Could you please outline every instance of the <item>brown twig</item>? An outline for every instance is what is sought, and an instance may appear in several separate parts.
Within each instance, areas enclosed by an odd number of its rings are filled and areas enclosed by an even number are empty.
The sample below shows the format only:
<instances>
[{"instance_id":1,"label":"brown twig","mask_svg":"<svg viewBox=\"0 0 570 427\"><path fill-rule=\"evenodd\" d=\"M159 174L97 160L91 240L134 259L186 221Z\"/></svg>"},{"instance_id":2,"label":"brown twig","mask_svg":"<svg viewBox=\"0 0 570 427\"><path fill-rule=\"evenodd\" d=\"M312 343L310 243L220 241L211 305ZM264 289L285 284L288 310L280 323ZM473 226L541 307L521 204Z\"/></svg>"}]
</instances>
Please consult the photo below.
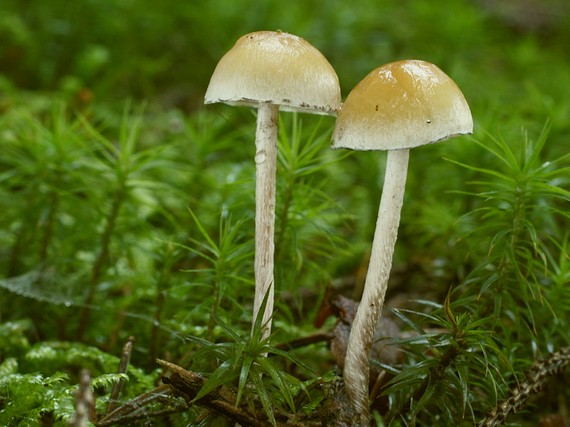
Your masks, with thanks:
<instances>
[{"instance_id":1,"label":"brown twig","mask_svg":"<svg viewBox=\"0 0 570 427\"><path fill-rule=\"evenodd\" d=\"M96 423L97 427L104 427L116 424L126 423L143 417L148 418L171 413L180 412L186 409L186 404L182 405L171 399L169 395L170 388L167 384L163 384L148 392L142 394L118 407L101 419ZM146 407L154 401L162 401L169 404L175 403L173 407L154 412L149 412L145 411Z\"/></svg>"},{"instance_id":2,"label":"brown twig","mask_svg":"<svg viewBox=\"0 0 570 427\"><path fill-rule=\"evenodd\" d=\"M89 421L96 422L95 399L91 386L91 377L89 371L85 369L82 369L80 375L79 389L76 394L76 409L74 414L70 423L71 427L86 427L89 425Z\"/></svg>"},{"instance_id":3,"label":"brown twig","mask_svg":"<svg viewBox=\"0 0 570 427\"><path fill-rule=\"evenodd\" d=\"M235 406L236 399L234 394L227 389L222 387L214 390L200 399L195 400L198 393L206 381L202 376L194 372L188 371L173 363L158 359L157 363L173 372L169 377L163 377L163 382L171 386L172 392L176 395L183 397L189 406L196 404L202 405L231 420L238 422L241 426L261 427L269 425L266 416L253 416L239 407Z\"/></svg>"},{"instance_id":4,"label":"brown twig","mask_svg":"<svg viewBox=\"0 0 570 427\"><path fill-rule=\"evenodd\" d=\"M118 372L122 374L126 373L129 365L132 349L135 338L131 335L123 348ZM109 402L106 413L108 414L114 410L117 406L119 395L121 390L124 383L124 380L121 378L113 387L110 397Z\"/></svg>"},{"instance_id":5,"label":"brown twig","mask_svg":"<svg viewBox=\"0 0 570 427\"><path fill-rule=\"evenodd\" d=\"M480 427L495 427L503 424L511 413L513 413L520 409L531 396L541 391L545 386L547 381L550 377L563 371L570 363L570 347L565 347L552 354L546 359L536 361L532 366L527 376L527 380L512 390L510 396L506 399L498 403L494 409L477 425Z\"/></svg>"},{"instance_id":6,"label":"brown twig","mask_svg":"<svg viewBox=\"0 0 570 427\"><path fill-rule=\"evenodd\" d=\"M195 399L207 379L197 373L192 372L172 363L158 359L157 363L171 371L170 377L163 377L163 382L171 386L173 394L184 398L189 406L198 405L239 424L244 427L258 427L271 425L263 409L252 409L250 403L244 403L240 406L236 406L236 394L231 388L224 386L219 387L199 399ZM340 387L326 383L318 385L325 397L319 406L311 414L288 414L274 407L274 414L277 427L314 427L326 425L333 427L346 427L350 426L355 415Z\"/></svg>"},{"instance_id":7,"label":"brown twig","mask_svg":"<svg viewBox=\"0 0 570 427\"><path fill-rule=\"evenodd\" d=\"M330 342L334 335L330 332L317 332L317 333L285 342L276 345L277 348L283 350L288 350L302 347L320 342Z\"/></svg>"}]
</instances>

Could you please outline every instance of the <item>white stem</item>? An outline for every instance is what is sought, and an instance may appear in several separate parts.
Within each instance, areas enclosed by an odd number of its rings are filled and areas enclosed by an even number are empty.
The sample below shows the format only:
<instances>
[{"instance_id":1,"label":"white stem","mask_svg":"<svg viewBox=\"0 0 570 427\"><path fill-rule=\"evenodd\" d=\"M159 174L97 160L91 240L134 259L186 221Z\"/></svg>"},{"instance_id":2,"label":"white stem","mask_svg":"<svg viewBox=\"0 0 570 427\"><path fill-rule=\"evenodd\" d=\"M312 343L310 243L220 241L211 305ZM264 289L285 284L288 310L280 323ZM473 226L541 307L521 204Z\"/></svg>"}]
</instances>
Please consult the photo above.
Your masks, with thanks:
<instances>
[{"instance_id":1,"label":"white stem","mask_svg":"<svg viewBox=\"0 0 570 427\"><path fill-rule=\"evenodd\" d=\"M267 103L261 103L258 108L256 139L256 152L255 156L256 170L256 207L255 230L255 259L254 263L255 277L255 291L253 320L254 324L266 294L267 300L262 320L263 330L262 338L268 337L271 331L271 317L273 313L274 291L274 234L275 212L276 174L278 118L279 106Z\"/></svg>"},{"instance_id":2,"label":"white stem","mask_svg":"<svg viewBox=\"0 0 570 427\"><path fill-rule=\"evenodd\" d=\"M373 342L375 329L381 314L386 292L400 219L400 215L403 202L409 155L409 150L401 150L389 151L387 155L385 178L373 242L369 267L366 278L363 294L350 333L343 374L346 391L356 413L360 415L360 426L369 426L369 355Z\"/></svg>"}]
</instances>

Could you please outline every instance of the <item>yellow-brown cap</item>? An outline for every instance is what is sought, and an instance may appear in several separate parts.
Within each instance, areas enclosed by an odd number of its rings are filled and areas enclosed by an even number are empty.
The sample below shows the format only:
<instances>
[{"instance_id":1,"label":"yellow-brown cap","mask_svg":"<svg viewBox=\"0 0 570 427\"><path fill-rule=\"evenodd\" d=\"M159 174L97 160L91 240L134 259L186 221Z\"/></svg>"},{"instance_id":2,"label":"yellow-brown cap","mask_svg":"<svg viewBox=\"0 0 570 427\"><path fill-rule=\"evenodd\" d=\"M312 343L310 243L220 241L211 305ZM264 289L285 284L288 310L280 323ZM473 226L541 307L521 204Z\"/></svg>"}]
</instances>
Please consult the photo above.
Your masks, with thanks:
<instances>
[{"instance_id":1,"label":"yellow-brown cap","mask_svg":"<svg viewBox=\"0 0 570 427\"><path fill-rule=\"evenodd\" d=\"M473 133L473 121L469 107L462 93L454 81L436 66L428 62L417 60L404 60L383 65L369 73L350 93L339 111L333 136L332 148L346 148L358 150L384 150L407 149L439 141L455 135Z\"/></svg>"},{"instance_id":2,"label":"yellow-brown cap","mask_svg":"<svg viewBox=\"0 0 570 427\"><path fill-rule=\"evenodd\" d=\"M322 114L335 114L341 103L340 89L338 78L334 70L323 54L305 40L297 36L282 32L260 31L244 35L236 43L232 49L225 54L219 62L213 74L205 96L205 104L221 102L233 105L256 106L261 103L270 103L279 105L283 110L307 112Z\"/></svg>"}]
</instances>

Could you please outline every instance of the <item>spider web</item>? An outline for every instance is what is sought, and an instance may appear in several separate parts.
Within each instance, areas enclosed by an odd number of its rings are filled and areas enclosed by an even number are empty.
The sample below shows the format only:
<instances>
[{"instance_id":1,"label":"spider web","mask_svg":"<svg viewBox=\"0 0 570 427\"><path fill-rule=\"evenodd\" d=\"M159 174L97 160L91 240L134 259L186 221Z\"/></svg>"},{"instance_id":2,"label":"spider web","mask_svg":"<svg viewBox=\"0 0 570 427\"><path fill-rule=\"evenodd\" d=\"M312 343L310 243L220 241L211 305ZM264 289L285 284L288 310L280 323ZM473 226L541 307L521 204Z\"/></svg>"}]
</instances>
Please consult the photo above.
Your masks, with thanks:
<instances>
[{"instance_id":1,"label":"spider web","mask_svg":"<svg viewBox=\"0 0 570 427\"><path fill-rule=\"evenodd\" d=\"M56 280L48 273L34 270L19 276L5 279L0 279L0 288L19 296L32 299L38 301L57 305L84 307L84 302L85 298L82 292L73 291L74 287L67 283L60 280ZM162 330L174 335L178 334L169 328L160 323L156 323L155 319L148 315L125 310L121 310L111 304L105 305L95 304L90 306L93 310L113 312L121 311L124 316L139 319L148 323L156 324Z\"/></svg>"},{"instance_id":2,"label":"spider web","mask_svg":"<svg viewBox=\"0 0 570 427\"><path fill-rule=\"evenodd\" d=\"M0 288L6 290L11 293L24 297L33 299L37 301L47 302L53 304L69 306L76 305L80 305L82 300L81 296L73 295L69 292L65 293L62 290L66 287L57 284L46 272L32 271L22 275L6 279L0 279Z\"/></svg>"}]
</instances>

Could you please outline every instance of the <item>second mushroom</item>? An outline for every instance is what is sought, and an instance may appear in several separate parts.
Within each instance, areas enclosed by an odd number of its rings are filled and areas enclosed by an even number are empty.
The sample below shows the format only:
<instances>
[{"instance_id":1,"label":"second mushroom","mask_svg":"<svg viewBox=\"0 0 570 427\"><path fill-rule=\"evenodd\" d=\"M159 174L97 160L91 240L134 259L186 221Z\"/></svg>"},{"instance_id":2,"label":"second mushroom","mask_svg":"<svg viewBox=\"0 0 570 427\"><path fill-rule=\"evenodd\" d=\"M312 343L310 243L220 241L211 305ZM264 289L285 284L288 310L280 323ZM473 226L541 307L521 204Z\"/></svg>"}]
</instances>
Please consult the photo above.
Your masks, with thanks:
<instances>
[{"instance_id":1,"label":"second mushroom","mask_svg":"<svg viewBox=\"0 0 570 427\"><path fill-rule=\"evenodd\" d=\"M382 312L399 224L406 180L410 148L432 143L457 135L472 133L473 121L469 107L461 91L449 77L432 63L416 60L406 60L392 63L379 67L367 75L350 93L338 114L332 142L333 148L347 148L357 150L388 150L384 183L368 269L362 297L350 333L343 375L348 398L359 415L358 425L369 426L369 388L370 350L373 343L375 329Z\"/></svg>"}]
</instances>

